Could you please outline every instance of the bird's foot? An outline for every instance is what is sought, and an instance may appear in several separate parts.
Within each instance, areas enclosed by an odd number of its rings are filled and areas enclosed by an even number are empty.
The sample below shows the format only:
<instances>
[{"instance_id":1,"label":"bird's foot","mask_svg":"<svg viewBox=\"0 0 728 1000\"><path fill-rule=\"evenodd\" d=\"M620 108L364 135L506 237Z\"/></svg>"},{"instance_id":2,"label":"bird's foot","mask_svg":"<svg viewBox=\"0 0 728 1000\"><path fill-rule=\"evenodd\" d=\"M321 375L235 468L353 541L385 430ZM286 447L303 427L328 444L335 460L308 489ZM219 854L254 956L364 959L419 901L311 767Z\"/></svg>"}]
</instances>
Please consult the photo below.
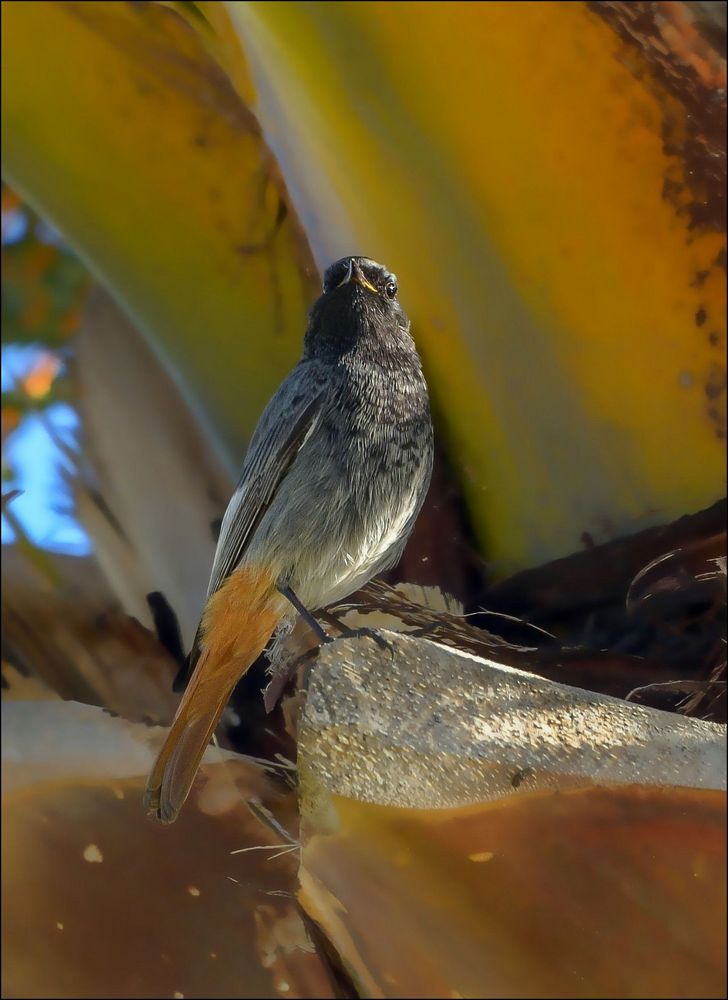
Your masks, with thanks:
<instances>
[{"instance_id":1,"label":"bird's foot","mask_svg":"<svg viewBox=\"0 0 728 1000\"><path fill-rule=\"evenodd\" d=\"M394 659L394 647L377 629L369 627L361 627L353 629L340 622L338 627L342 630L342 635L347 638L371 638L381 649L389 651Z\"/></svg>"}]
</instances>

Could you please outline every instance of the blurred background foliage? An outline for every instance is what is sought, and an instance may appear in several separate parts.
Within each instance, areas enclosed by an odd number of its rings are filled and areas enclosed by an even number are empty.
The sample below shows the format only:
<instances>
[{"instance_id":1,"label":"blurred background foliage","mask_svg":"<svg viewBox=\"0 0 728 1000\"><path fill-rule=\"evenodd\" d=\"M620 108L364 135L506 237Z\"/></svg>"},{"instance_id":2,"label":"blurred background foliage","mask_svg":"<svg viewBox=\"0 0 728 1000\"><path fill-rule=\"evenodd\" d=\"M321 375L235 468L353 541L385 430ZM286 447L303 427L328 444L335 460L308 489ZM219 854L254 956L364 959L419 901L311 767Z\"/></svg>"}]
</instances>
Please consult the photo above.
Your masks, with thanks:
<instances>
[{"instance_id":1,"label":"blurred background foliage","mask_svg":"<svg viewBox=\"0 0 728 1000\"><path fill-rule=\"evenodd\" d=\"M82 534L72 515L73 502L59 474L71 446L66 433L75 427L76 415L72 403L73 393L67 377L67 363L72 354L72 338L79 325L81 309L91 283L87 270L54 228L35 213L4 181L2 187L2 394L3 492L21 490L14 509L3 505L3 540L19 536L26 544L33 538L49 547L82 552L84 545ZM30 475L31 491L24 488Z\"/></svg>"},{"instance_id":2,"label":"blurred background foliage","mask_svg":"<svg viewBox=\"0 0 728 1000\"><path fill-rule=\"evenodd\" d=\"M140 327L233 476L260 409L298 354L305 313L327 262L355 248L387 261L398 273L437 407L439 434L480 555L496 577L598 543L704 507L723 495L725 302L721 59L695 26L672 8L550 3L521 6L455 4L442 31L442 7L395 3L374 15L369 5L209 4L205 7L88 3L7 5L4 173L60 228ZM534 48L521 34L525 12L533 37L548 40ZM29 74L28 50L45 66L43 75ZM87 81L101 80L104 101Z\"/></svg>"},{"instance_id":3,"label":"blurred background foliage","mask_svg":"<svg viewBox=\"0 0 728 1000\"><path fill-rule=\"evenodd\" d=\"M2 191L2 240L4 250L2 260L2 321L3 343L34 343L57 349L66 346L78 325L83 297L90 283L87 272L54 229L45 222L3 182ZM42 382L26 387L32 398L46 397L50 386Z\"/></svg>"},{"instance_id":4,"label":"blurred background foliage","mask_svg":"<svg viewBox=\"0 0 728 1000\"><path fill-rule=\"evenodd\" d=\"M475 626L532 648L531 622L555 636L526 665L538 673L619 697L639 687L643 703L702 718L725 719L725 5L706 3L224 3L10 2L2 3L3 163L2 211L3 678L5 702L62 698L99 706L135 722L169 723L176 702L169 687L177 665L155 637L147 593L161 590L177 614L185 643L195 629L221 518L252 429L268 397L298 356L307 313L324 266L344 253L367 253L395 269L432 390L439 450L430 497L402 562L389 579L438 586L458 600ZM108 773L87 800L77 795L77 754L69 753L63 779L74 818L63 827L63 801L44 789L20 811L11 864L22 862L15 891L48 847L28 831L48 807L58 819L64 852L91 820L115 835ZM265 715L259 693L266 680L262 661L239 687L226 720L224 743L272 759L296 756L291 706ZM330 972L308 962L287 971L286 928L294 927L298 962L314 940L287 908L274 915L247 901L246 917L276 971L279 995L334 995ZM97 995L104 970L85 971L79 943L53 953L76 985L67 995ZM29 976L16 938L13 995L40 995L48 985ZM180 860L191 849L184 833L146 846ZM236 821L248 847L273 829ZM39 903L14 916L28 934L39 922ZM294 891L295 866L286 864L285 882L270 891ZM558 661L563 646L583 651L570 667ZM42 784L50 750L27 787ZM126 995L144 995L144 983L125 981ZM266 893L265 865L249 876ZM291 788L280 799L266 794L293 814ZM229 825L217 832L228 850Z\"/></svg>"}]
</instances>

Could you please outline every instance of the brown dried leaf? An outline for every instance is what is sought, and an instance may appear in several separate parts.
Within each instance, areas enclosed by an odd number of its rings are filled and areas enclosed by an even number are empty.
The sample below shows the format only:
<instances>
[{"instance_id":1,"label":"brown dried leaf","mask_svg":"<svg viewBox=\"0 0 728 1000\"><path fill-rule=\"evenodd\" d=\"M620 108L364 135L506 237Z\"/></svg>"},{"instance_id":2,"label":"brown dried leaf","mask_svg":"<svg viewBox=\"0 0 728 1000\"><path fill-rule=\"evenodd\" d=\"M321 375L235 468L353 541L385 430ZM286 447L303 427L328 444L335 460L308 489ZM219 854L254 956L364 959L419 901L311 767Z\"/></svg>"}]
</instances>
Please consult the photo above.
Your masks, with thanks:
<instances>
[{"instance_id":1,"label":"brown dried leaf","mask_svg":"<svg viewBox=\"0 0 728 1000\"><path fill-rule=\"evenodd\" d=\"M461 810L401 810L335 798L329 816L330 830L307 830L303 854L301 899L307 910L329 934L363 995L378 997L721 997L725 995L725 795L714 792L628 787L525 795Z\"/></svg>"}]
</instances>

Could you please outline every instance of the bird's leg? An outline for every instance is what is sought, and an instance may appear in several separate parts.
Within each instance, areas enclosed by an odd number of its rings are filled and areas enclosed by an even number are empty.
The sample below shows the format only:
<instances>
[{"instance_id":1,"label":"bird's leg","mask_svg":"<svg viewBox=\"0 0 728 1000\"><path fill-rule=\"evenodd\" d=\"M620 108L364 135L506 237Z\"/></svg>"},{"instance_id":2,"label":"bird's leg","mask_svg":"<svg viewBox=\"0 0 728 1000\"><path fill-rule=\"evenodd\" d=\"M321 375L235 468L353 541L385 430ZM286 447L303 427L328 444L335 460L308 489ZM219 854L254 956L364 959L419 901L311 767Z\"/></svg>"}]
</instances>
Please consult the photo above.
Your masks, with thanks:
<instances>
[{"instance_id":1,"label":"bird's leg","mask_svg":"<svg viewBox=\"0 0 728 1000\"><path fill-rule=\"evenodd\" d=\"M331 637L326 633L316 618L307 609L289 586L279 586L277 589L293 606L299 613L319 639L322 644L333 641Z\"/></svg>"},{"instance_id":2,"label":"bird's leg","mask_svg":"<svg viewBox=\"0 0 728 1000\"><path fill-rule=\"evenodd\" d=\"M352 628L348 626L339 619L330 611L323 610L318 613L324 620L333 625L341 632L342 636L351 638L358 637L367 637L372 639L381 648L389 651L394 657L394 648L380 633L377 629L368 627Z\"/></svg>"},{"instance_id":3,"label":"bird's leg","mask_svg":"<svg viewBox=\"0 0 728 1000\"><path fill-rule=\"evenodd\" d=\"M394 650L392 646L376 629L366 627L352 629L337 618L334 614L323 610L318 612L323 619L336 627L344 637L369 637L381 648L387 650L394 656ZM296 609L323 644L333 641L331 636L326 633L317 619L304 605L289 586L279 586L278 590Z\"/></svg>"}]
</instances>

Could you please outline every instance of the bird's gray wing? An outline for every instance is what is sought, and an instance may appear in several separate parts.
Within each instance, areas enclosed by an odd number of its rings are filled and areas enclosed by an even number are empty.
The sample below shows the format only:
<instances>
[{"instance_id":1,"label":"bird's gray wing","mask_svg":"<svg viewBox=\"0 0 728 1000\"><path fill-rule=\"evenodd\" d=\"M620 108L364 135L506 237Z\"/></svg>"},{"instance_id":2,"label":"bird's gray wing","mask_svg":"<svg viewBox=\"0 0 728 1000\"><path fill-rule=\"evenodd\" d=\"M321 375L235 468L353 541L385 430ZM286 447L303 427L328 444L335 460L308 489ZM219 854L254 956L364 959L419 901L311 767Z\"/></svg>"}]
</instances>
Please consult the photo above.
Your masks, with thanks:
<instances>
[{"instance_id":1,"label":"bird's gray wing","mask_svg":"<svg viewBox=\"0 0 728 1000\"><path fill-rule=\"evenodd\" d=\"M324 395L322 383L314 366L301 363L282 384L267 406L252 437L239 482L224 515L208 587L208 598L217 591L239 563L255 528L265 513L296 455L314 426L321 411Z\"/></svg>"},{"instance_id":2,"label":"bird's gray wing","mask_svg":"<svg viewBox=\"0 0 728 1000\"><path fill-rule=\"evenodd\" d=\"M322 409L325 398L325 378L314 362L301 362L281 385L264 411L251 440L239 481L222 521L207 593L208 598L217 591L238 565L257 525L267 510L280 484L309 433L313 430ZM199 628L185 666L179 672L172 686L175 691L184 690L200 655L200 632Z\"/></svg>"}]
</instances>

